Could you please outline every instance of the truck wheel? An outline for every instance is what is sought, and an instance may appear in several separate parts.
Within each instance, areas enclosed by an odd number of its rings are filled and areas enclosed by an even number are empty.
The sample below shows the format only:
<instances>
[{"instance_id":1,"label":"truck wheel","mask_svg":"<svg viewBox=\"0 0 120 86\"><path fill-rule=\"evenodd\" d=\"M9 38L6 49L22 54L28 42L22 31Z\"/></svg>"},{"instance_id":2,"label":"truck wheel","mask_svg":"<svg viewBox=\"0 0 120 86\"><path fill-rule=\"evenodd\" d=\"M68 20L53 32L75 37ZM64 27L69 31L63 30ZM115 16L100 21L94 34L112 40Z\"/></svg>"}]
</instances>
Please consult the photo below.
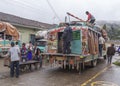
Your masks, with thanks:
<instances>
[{"instance_id":1,"label":"truck wheel","mask_svg":"<svg viewBox=\"0 0 120 86\"><path fill-rule=\"evenodd\" d=\"M97 59L91 61L91 66L94 67L97 65Z\"/></svg>"}]
</instances>

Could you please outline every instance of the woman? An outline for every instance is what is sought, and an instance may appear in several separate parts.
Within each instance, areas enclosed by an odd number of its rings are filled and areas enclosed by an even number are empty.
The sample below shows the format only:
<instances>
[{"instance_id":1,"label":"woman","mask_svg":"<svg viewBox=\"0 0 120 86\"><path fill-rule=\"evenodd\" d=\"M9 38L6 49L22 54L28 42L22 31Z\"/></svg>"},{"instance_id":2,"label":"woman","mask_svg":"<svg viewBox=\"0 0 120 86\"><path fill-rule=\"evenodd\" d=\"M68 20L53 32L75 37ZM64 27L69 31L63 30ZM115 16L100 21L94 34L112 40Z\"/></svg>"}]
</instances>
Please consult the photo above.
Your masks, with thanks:
<instances>
[{"instance_id":1,"label":"woman","mask_svg":"<svg viewBox=\"0 0 120 86\"><path fill-rule=\"evenodd\" d=\"M35 59L34 57L35 60L40 62L40 64L39 68L43 67L42 66L42 58L41 51L38 47L37 50L35 54Z\"/></svg>"},{"instance_id":2,"label":"woman","mask_svg":"<svg viewBox=\"0 0 120 86\"><path fill-rule=\"evenodd\" d=\"M27 57L28 60L32 60L32 56L33 46L30 40L28 47L27 45L28 50Z\"/></svg>"}]
</instances>

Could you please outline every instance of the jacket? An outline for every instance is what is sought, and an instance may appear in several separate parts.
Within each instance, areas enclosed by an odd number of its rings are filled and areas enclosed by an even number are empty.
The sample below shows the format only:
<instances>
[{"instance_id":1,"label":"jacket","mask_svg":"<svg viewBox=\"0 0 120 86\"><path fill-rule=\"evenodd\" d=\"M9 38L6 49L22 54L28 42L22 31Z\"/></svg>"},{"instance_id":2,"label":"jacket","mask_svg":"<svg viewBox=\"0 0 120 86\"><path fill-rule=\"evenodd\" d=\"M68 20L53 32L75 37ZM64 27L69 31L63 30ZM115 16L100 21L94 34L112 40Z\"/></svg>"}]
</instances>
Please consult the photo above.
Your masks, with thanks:
<instances>
[{"instance_id":1,"label":"jacket","mask_svg":"<svg viewBox=\"0 0 120 86\"><path fill-rule=\"evenodd\" d=\"M115 48L113 47L108 47L107 51L107 55L114 55L115 53Z\"/></svg>"},{"instance_id":2,"label":"jacket","mask_svg":"<svg viewBox=\"0 0 120 86\"><path fill-rule=\"evenodd\" d=\"M67 42L73 41L72 40L72 31L71 26L70 28L69 26L65 28L63 34L63 40Z\"/></svg>"}]
</instances>

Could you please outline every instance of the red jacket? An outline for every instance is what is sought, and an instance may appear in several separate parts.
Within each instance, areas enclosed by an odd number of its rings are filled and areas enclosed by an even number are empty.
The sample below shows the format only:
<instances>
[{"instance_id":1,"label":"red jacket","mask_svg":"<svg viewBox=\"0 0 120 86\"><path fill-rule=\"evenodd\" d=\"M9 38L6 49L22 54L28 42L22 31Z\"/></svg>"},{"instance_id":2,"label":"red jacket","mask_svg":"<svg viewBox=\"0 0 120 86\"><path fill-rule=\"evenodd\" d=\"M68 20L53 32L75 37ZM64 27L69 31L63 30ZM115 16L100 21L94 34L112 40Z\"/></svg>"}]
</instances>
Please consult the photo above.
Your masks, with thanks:
<instances>
[{"instance_id":1,"label":"red jacket","mask_svg":"<svg viewBox=\"0 0 120 86\"><path fill-rule=\"evenodd\" d=\"M88 21L95 19L94 16L89 13L88 16L87 22Z\"/></svg>"}]
</instances>

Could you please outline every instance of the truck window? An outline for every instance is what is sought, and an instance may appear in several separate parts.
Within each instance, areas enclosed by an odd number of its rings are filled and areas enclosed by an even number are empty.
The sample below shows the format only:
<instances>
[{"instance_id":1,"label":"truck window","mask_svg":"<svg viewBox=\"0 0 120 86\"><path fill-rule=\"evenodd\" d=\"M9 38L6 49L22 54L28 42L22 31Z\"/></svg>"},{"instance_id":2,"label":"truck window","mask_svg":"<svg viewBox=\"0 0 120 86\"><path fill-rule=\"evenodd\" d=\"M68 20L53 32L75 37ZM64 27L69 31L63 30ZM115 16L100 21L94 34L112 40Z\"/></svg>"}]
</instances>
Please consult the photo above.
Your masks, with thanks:
<instances>
[{"instance_id":1,"label":"truck window","mask_svg":"<svg viewBox=\"0 0 120 86\"><path fill-rule=\"evenodd\" d=\"M46 41L37 41L37 46L46 46Z\"/></svg>"}]
</instances>

